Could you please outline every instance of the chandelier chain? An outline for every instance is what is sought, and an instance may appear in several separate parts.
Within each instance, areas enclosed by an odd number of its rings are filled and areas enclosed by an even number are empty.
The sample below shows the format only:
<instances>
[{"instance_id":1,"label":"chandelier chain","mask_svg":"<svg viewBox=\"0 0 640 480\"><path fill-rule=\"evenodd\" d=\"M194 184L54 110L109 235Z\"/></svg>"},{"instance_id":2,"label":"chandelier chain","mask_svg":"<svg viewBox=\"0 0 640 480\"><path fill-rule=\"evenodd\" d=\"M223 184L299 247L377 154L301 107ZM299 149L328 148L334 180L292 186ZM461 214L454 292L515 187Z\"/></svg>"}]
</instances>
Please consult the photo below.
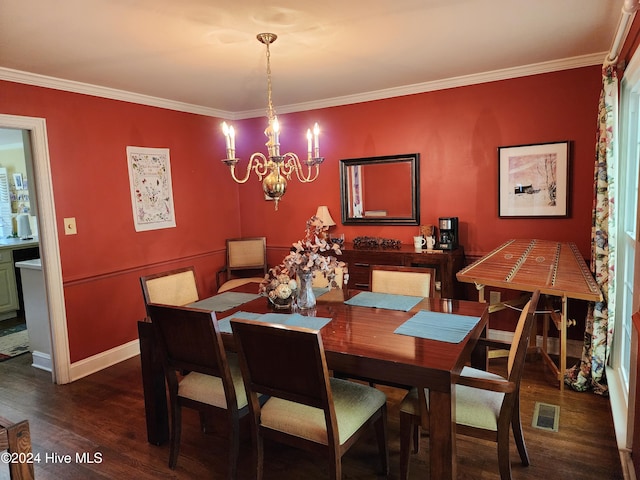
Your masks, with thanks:
<instances>
[{"instance_id":1,"label":"chandelier chain","mask_svg":"<svg viewBox=\"0 0 640 480\"><path fill-rule=\"evenodd\" d=\"M270 120L275 116L275 109L273 108L272 95L272 82L271 75L270 54L270 50L269 46L270 42L266 42L266 47L267 72L267 84L268 106L267 115Z\"/></svg>"}]
</instances>

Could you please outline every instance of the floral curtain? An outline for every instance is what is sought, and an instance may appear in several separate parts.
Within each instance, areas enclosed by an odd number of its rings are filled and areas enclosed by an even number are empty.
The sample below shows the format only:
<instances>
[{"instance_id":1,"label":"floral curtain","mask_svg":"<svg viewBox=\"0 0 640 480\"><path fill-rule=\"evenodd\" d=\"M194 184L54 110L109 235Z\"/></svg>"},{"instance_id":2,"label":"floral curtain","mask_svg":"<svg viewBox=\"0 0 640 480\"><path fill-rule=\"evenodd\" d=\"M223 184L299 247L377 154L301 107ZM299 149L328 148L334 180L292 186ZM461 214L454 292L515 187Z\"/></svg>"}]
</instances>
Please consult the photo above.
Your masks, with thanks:
<instances>
[{"instance_id":1,"label":"floral curtain","mask_svg":"<svg viewBox=\"0 0 640 480\"><path fill-rule=\"evenodd\" d=\"M618 97L618 81L615 66L604 66L603 71L603 88L600 96L594 177L594 196L592 226L591 270L603 294L603 301L589 304L586 320L582 357L580 362L565 372L565 384L577 391L592 390L599 395L608 395L606 368L611 348L614 324L615 238L615 193L617 165L614 132L616 132Z\"/></svg>"}]
</instances>

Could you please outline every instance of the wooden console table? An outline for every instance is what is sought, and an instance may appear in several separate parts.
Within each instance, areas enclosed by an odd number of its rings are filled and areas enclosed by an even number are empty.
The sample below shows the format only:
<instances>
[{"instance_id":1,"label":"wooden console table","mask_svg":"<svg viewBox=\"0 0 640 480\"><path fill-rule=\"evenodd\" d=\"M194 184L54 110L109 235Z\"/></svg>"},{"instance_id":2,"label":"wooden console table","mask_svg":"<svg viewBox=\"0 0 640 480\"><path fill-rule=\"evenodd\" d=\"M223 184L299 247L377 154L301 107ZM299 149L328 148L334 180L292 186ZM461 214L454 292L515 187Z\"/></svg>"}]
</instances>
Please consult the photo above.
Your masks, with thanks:
<instances>
[{"instance_id":1,"label":"wooden console table","mask_svg":"<svg viewBox=\"0 0 640 480\"><path fill-rule=\"evenodd\" d=\"M456 272L462 269L465 261L463 248L459 247L450 251L443 251L439 250L416 252L414 246L404 245L398 249L388 248L354 248L352 244L346 244L342 249L342 254L338 259L347 263L349 272L348 288L352 289L369 290L369 266L376 265L421 266L435 268L436 272L436 282L441 282L440 294L442 298L460 299L464 298L462 286L456 278Z\"/></svg>"}]
</instances>

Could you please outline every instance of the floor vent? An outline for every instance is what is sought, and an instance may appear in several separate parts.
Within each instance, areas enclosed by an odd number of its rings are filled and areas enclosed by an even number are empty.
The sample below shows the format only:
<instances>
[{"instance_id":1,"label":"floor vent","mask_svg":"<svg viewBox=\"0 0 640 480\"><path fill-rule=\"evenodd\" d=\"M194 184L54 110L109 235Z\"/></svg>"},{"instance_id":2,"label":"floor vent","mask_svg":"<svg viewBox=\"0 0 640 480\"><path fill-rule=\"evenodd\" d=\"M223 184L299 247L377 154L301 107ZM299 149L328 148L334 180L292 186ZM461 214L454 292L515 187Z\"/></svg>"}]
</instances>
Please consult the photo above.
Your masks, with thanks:
<instances>
[{"instance_id":1,"label":"floor vent","mask_svg":"<svg viewBox=\"0 0 640 480\"><path fill-rule=\"evenodd\" d=\"M559 416L559 406L544 403L536 402L533 415L532 426L543 430L558 432Z\"/></svg>"}]
</instances>

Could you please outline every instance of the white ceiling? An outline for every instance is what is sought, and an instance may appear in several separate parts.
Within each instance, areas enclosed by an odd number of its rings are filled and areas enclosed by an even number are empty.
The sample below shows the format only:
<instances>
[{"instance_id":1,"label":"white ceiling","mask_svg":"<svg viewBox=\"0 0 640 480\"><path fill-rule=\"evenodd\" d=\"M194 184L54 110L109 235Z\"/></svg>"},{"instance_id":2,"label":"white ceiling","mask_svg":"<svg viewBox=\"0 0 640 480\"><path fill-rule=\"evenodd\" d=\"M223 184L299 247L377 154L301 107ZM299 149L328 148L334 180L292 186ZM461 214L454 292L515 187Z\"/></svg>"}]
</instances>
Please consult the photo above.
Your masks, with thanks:
<instances>
[{"instance_id":1,"label":"white ceiling","mask_svg":"<svg viewBox=\"0 0 640 480\"><path fill-rule=\"evenodd\" d=\"M274 105L279 113L437 89L451 85L451 78L461 83L552 69L601 64L611 47L624 0L277 0L270 2L253 0L13 0L0 0L0 79L15 70L155 97L212 109L236 117L264 111L266 104L266 70L265 47L256 40L257 32L274 32L280 37L271 48ZM63 88L74 85L66 81Z\"/></svg>"}]
</instances>

